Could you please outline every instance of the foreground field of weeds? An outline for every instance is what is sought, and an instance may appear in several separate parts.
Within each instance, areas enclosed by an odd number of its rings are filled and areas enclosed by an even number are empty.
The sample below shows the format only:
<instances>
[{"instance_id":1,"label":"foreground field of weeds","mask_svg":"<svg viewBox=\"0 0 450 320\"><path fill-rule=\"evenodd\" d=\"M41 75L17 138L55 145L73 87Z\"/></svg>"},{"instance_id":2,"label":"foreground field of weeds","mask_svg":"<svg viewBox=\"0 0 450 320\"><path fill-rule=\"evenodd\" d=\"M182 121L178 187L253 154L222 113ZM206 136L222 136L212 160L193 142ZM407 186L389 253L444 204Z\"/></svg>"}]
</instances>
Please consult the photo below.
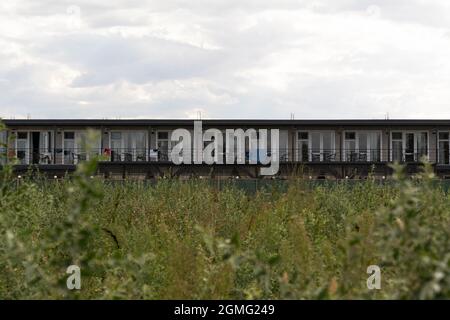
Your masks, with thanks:
<instances>
[{"instance_id":1,"label":"foreground field of weeds","mask_svg":"<svg viewBox=\"0 0 450 320\"><path fill-rule=\"evenodd\" d=\"M236 187L224 187L219 191L207 181L198 180L182 181L162 179L152 186L135 182L112 184L90 177L95 171L95 160L80 165L75 176L60 181L32 180L25 177L20 181L12 177L11 168L6 167L1 173L0 198L0 299L244 299L435 299L450 298L450 197L438 186L428 168L415 183L402 177L402 168L396 168L395 183L380 184L370 179L357 184L341 183L313 186L301 180L291 179L284 190L269 187L251 195ZM66 268L76 264L81 268L82 290L68 290L66 286ZM381 270L381 290L368 290L366 282L368 265L378 265Z\"/></svg>"}]
</instances>

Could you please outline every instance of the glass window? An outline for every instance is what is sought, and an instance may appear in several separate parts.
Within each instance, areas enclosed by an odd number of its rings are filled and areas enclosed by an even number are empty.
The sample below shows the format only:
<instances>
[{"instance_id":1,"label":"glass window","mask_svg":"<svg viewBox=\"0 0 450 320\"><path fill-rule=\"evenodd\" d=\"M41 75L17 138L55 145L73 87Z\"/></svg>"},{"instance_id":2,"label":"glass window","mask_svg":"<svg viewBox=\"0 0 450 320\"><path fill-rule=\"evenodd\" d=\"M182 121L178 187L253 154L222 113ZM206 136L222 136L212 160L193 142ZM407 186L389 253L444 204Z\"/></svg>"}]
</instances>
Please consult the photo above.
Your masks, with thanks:
<instances>
[{"instance_id":1,"label":"glass window","mask_svg":"<svg viewBox=\"0 0 450 320\"><path fill-rule=\"evenodd\" d=\"M309 150L308 141L301 141L300 144L300 157L301 161L305 162L309 161Z\"/></svg>"},{"instance_id":2,"label":"glass window","mask_svg":"<svg viewBox=\"0 0 450 320\"><path fill-rule=\"evenodd\" d=\"M402 133L400 132L393 132L392 135L392 139L395 140L402 140Z\"/></svg>"},{"instance_id":3,"label":"glass window","mask_svg":"<svg viewBox=\"0 0 450 320\"><path fill-rule=\"evenodd\" d=\"M111 155L112 161L146 161L146 131L123 131L121 132L111 132Z\"/></svg>"},{"instance_id":4,"label":"glass window","mask_svg":"<svg viewBox=\"0 0 450 320\"><path fill-rule=\"evenodd\" d=\"M74 140L72 139L67 139L64 143L64 149L66 150L70 150L74 149Z\"/></svg>"},{"instance_id":5,"label":"glass window","mask_svg":"<svg viewBox=\"0 0 450 320\"><path fill-rule=\"evenodd\" d=\"M168 161L169 159L169 144L168 140L159 140L158 143L157 148L158 146L158 156L160 161Z\"/></svg>"},{"instance_id":6,"label":"glass window","mask_svg":"<svg viewBox=\"0 0 450 320\"><path fill-rule=\"evenodd\" d=\"M421 160L420 158L428 155L428 137L427 132L421 132L418 134L417 143L418 159L416 160Z\"/></svg>"},{"instance_id":7,"label":"glass window","mask_svg":"<svg viewBox=\"0 0 450 320\"><path fill-rule=\"evenodd\" d=\"M319 162L321 159L321 145L320 147L321 141L321 134L318 132L315 132L311 133L311 143L312 161L315 162Z\"/></svg>"},{"instance_id":8,"label":"glass window","mask_svg":"<svg viewBox=\"0 0 450 320\"><path fill-rule=\"evenodd\" d=\"M322 161L331 161L334 156L334 151L332 148L332 138L333 136L331 132L325 132L321 135L323 135L323 156Z\"/></svg>"},{"instance_id":9,"label":"glass window","mask_svg":"<svg viewBox=\"0 0 450 320\"><path fill-rule=\"evenodd\" d=\"M74 136L75 138L75 133L73 132L64 132L64 140L63 144L64 154L64 159L63 157L64 164L73 164L75 156L74 157L75 151L75 141Z\"/></svg>"},{"instance_id":10,"label":"glass window","mask_svg":"<svg viewBox=\"0 0 450 320\"><path fill-rule=\"evenodd\" d=\"M376 132L370 132L368 136L369 149L370 159L368 160L372 161L377 162L381 160L381 137L380 133Z\"/></svg>"},{"instance_id":11,"label":"glass window","mask_svg":"<svg viewBox=\"0 0 450 320\"><path fill-rule=\"evenodd\" d=\"M392 161L401 162L403 161L403 136L401 132L393 132L392 135Z\"/></svg>"},{"instance_id":12,"label":"glass window","mask_svg":"<svg viewBox=\"0 0 450 320\"><path fill-rule=\"evenodd\" d=\"M344 156L346 161L356 161L356 133L354 132L346 132L344 136L345 137L344 148Z\"/></svg>"},{"instance_id":13,"label":"glass window","mask_svg":"<svg viewBox=\"0 0 450 320\"><path fill-rule=\"evenodd\" d=\"M421 157L428 156L428 132L392 132L392 160L395 161L413 162L420 161Z\"/></svg>"},{"instance_id":14,"label":"glass window","mask_svg":"<svg viewBox=\"0 0 450 320\"><path fill-rule=\"evenodd\" d=\"M353 162L354 161L380 161L380 146L381 136L379 132L361 131L356 132L347 132L344 137L345 137L344 146L345 150L344 151L345 160Z\"/></svg>"},{"instance_id":15,"label":"glass window","mask_svg":"<svg viewBox=\"0 0 450 320\"><path fill-rule=\"evenodd\" d=\"M123 135L123 160L129 162L133 160L133 137L132 133L128 132L124 132Z\"/></svg>"},{"instance_id":16,"label":"glass window","mask_svg":"<svg viewBox=\"0 0 450 320\"><path fill-rule=\"evenodd\" d=\"M345 135L345 139L348 140L355 140L356 138L356 133L354 132L346 132Z\"/></svg>"},{"instance_id":17,"label":"glass window","mask_svg":"<svg viewBox=\"0 0 450 320\"><path fill-rule=\"evenodd\" d=\"M146 138L146 131L129 131L123 133L124 140L125 156L127 157L128 161L145 160Z\"/></svg>"},{"instance_id":18,"label":"glass window","mask_svg":"<svg viewBox=\"0 0 450 320\"><path fill-rule=\"evenodd\" d=\"M405 149L404 151L405 161L409 162L413 162L415 158L414 156L415 148L415 137L414 133L405 133Z\"/></svg>"},{"instance_id":19,"label":"glass window","mask_svg":"<svg viewBox=\"0 0 450 320\"><path fill-rule=\"evenodd\" d=\"M94 130L94 134L95 140L91 141L91 137L88 134L88 130L79 130L75 131L70 131L64 132L64 138L63 142L64 156L63 160L65 164L76 164L81 161L88 160L93 157L101 153L101 135L98 130Z\"/></svg>"},{"instance_id":20,"label":"glass window","mask_svg":"<svg viewBox=\"0 0 450 320\"><path fill-rule=\"evenodd\" d=\"M52 132L39 132L39 149L37 153L38 157L38 162L41 164L48 164L52 163L53 159L52 150L53 150L52 145Z\"/></svg>"},{"instance_id":21,"label":"glass window","mask_svg":"<svg viewBox=\"0 0 450 320\"><path fill-rule=\"evenodd\" d=\"M305 162L309 161L309 145L308 140L301 140L297 141L297 160L300 161Z\"/></svg>"},{"instance_id":22,"label":"glass window","mask_svg":"<svg viewBox=\"0 0 450 320\"><path fill-rule=\"evenodd\" d=\"M358 161L367 161L368 159L368 134L364 132L360 133L359 132L358 150Z\"/></svg>"},{"instance_id":23,"label":"glass window","mask_svg":"<svg viewBox=\"0 0 450 320\"><path fill-rule=\"evenodd\" d=\"M18 132L17 135L16 147L17 146L16 154L20 164L28 164L29 160L29 154L28 133L26 132Z\"/></svg>"},{"instance_id":24,"label":"glass window","mask_svg":"<svg viewBox=\"0 0 450 320\"><path fill-rule=\"evenodd\" d=\"M392 160L395 161L399 162L403 161L403 158L402 141L393 141L392 144Z\"/></svg>"},{"instance_id":25,"label":"glass window","mask_svg":"<svg viewBox=\"0 0 450 320\"><path fill-rule=\"evenodd\" d=\"M315 162L328 161L335 161L334 144L334 136L333 132L329 131L322 132L316 131L312 131L310 132L298 132L297 135L298 138L296 148L297 146L297 161L311 161Z\"/></svg>"},{"instance_id":26,"label":"glass window","mask_svg":"<svg viewBox=\"0 0 450 320\"><path fill-rule=\"evenodd\" d=\"M75 132L64 132L64 139L74 139L75 134L73 133Z\"/></svg>"},{"instance_id":27,"label":"glass window","mask_svg":"<svg viewBox=\"0 0 450 320\"><path fill-rule=\"evenodd\" d=\"M159 138L157 139L163 140L167 140L169 138L168 133L169 132L158 132L157 136Z\"/></svg>"},{"instance_id":28,"label":"glass window","mask_svg":"<svg viewBox=\"0 0 450 320\"><path fill-rule=\"evenodd\" d=\"M308 132L299 132L298 135L298 139L301 140L308 140Z\"/></svg>"},{"instance_id":29,"label":"glass window","mask_svg":"<svg viewBox=\"0 0 450 320\"><path fill-rule=\"evenodd\" d=\"M21 165L22 164L26 164L28 161L28 151L27 144L26 140L22 140L22 139L17 141L17 157Z\"/></svg>"},{"instance_id":30,"label":"glass window","mask_svg":"<svg viewBox=\"0 0 450 320\"><path fill-rule=\"evenodd\" d=\"M111 151L111 161L120 161L123 159L121 158L122 152L122 133L120 132L111 132L111 147L110 145Z\"/></svg>"},{"instance_id":31,"label":"glass window","mask_svg":"<svg viewBox=\"0 0 450 320\"><path fill-rule=\"evenodd\" d=\"M23 150L27 149L27 141L22 139L21 139L17 141L17 147L19 150Z\"/></svg>"},{"instance_id":32,"label":"glass window","mask_svg":"<svg viewBox=\"0 0 450 320\"><path fill-rule=\"evenodd\" d=\"M449 140L450 136L448 132L439 132L438 156L438 160L439 164L450 164L450 145Z\"/></svg>"},{"instance_id":33,"label":"glass window","mask_svg":"<svg viewBox=\"0 0 450 320\"><path fill-rule=\"evenodd\" d=\"M449 159L450 161L449 154L450 148L448 140L441 140L439 143L439 163L442 164L449 164Z\"/></svg>"},{"instance_id":34,"label":"glass window","mask_svg":"<svg viewBox=\"0 0 450 320\"><path fill-rule=\"evenodd\" d=\"M308 132L298 132L297 137L298 137L297 146L297 160L300 161L305 162L309 161L309 145L308 136L309 138Z\"/></svg>"},{"instance_id":35,"label":"glass window","mask_svg":"<svg viewBox=\"0 0 450 320\"><path fill-rule=\"evenodd\" d=\"M122 137L122 133L120 132L111 132L111 139L114 140L120 140Z\"/></svg>"},{"instance_id":36,"label":"glass window","mask_svg":"<svg viewBox=\"0 0 450 320\"><path fill-rule=\"evenodd\" d=\"M147 152L146 151L146 138L147 134L144 130L139 132L135 132L134 134L135 146L136 149L135 154L135 160L140 161L145 161Z\"/></svg>"},{"instance_id":37,"label":"glass window","mask_svg":"<svg viewBox=\"0 0 450 320\"><path fill-rule=\"evenodd\" d=\"M442 140L449 140L449 133L447 132L440 132L439 135L439 139Z\"/></svg>"}]
</instances>

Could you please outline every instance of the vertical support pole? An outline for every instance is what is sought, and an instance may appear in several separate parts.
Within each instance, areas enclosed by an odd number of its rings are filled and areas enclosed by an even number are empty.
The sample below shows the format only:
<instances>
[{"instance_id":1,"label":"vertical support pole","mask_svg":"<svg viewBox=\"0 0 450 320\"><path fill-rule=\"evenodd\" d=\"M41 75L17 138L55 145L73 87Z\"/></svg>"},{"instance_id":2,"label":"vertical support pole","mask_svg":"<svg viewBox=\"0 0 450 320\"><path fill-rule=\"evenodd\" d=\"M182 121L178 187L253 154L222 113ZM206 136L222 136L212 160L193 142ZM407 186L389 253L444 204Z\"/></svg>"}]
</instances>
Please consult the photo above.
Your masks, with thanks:
<instances>
[{"instance_id":1,"label":"vertical support pole","mask_svg":"<svg viewBox=\"0 0 450 320\"><path fill-rule=\"evenodd\" d=\"M57 130L55 126L53 126L53 134L52 132L53 138L52 144L53 150L53 154L52 161L53 159L52 163L54 164L58 163L56 161L56 140Z\"/></svg>"},{"instance_id":2,"label":"vertical support pole","mask_svg":"<svg viewBox=\"0 0 450 320\"><path fill-rule=\"evenodd\" d=\"M150 150L153 148L152 143L152 128L150 125L147 130L147 135L146 152L146 161L150 161Z\"/></svg>"}]
</instances>

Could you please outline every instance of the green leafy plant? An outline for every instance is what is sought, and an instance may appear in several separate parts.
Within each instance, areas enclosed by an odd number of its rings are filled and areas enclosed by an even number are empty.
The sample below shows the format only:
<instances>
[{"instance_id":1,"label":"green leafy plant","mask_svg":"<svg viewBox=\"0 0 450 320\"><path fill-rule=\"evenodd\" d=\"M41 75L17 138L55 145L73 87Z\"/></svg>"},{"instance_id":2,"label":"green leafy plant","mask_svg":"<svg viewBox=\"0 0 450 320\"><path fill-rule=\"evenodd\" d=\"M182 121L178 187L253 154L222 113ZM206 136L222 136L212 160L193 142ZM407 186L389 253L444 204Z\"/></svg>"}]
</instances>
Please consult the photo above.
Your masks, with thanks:
<instances>
[{"instance_id":1,"label":"green leafy plant","mask_svg":"<svg viewBox=\"0 0 450 320\"><path fill-rule=\"evenodd\" d=\"M248 186L240 187L237 182L218 185L207 180L193 179L186 181L162 179L150 184L144 181L114 181L96 177L97 158L79 164L76 174L52 181L35 175L25 175L18 181L12 165L2 167L0 185L0 299L177 299L415 299L445 299L450 297L450 205L450 199L441 182L436 181L428 164L423 172L414 179L406 178L400 166L395 166L395 180L381 183L372 178L358 183L343 182L316 184L294 177L288 181L265 185L255 192L248 192ZM68 290L66 286L66 268L73 263L81 268L82 290ZM369 290L366 285L368 266L374 264L381 268L382 290Z\"/></svg>"}]
</instances>

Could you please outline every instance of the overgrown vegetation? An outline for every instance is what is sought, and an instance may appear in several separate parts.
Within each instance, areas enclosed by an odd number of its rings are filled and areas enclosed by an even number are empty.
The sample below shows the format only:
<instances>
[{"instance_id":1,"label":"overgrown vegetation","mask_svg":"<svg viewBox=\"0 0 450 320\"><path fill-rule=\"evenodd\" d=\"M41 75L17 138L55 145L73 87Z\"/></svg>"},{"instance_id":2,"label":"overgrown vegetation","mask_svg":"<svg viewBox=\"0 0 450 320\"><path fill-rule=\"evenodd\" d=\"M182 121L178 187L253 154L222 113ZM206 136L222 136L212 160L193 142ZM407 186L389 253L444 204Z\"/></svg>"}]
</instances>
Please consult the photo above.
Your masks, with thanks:
<instances>
[{"instance_id":1,"label":"overgrown vegetation","mask_svg":"<svg viewBox=\"0 0 450 320\"><path fill-rule=\"evenodd\" d=\"M313 187L300 180L290 180L288 190L266 189L253 195L231 185L219 191L204 180L182 181L163 179L151 186L136 182L113 184L91 177L95 171L95 160L82 164L73 178L56 181L26 178L17 180L7 166L2 172L0 191L0 299L48 298L89 299L329 299L433 299L450 298L450 197L434 182L430 167L414 182L402 176L402 167L396 168L396 184L380 184L371 179L357 184L340 183ZM66 287L66 268L73 263L81 267L82 289L70 291ZM367 290L367 266L375 264L381 267L382 290Z\"/></svg>"}]
</instances>

